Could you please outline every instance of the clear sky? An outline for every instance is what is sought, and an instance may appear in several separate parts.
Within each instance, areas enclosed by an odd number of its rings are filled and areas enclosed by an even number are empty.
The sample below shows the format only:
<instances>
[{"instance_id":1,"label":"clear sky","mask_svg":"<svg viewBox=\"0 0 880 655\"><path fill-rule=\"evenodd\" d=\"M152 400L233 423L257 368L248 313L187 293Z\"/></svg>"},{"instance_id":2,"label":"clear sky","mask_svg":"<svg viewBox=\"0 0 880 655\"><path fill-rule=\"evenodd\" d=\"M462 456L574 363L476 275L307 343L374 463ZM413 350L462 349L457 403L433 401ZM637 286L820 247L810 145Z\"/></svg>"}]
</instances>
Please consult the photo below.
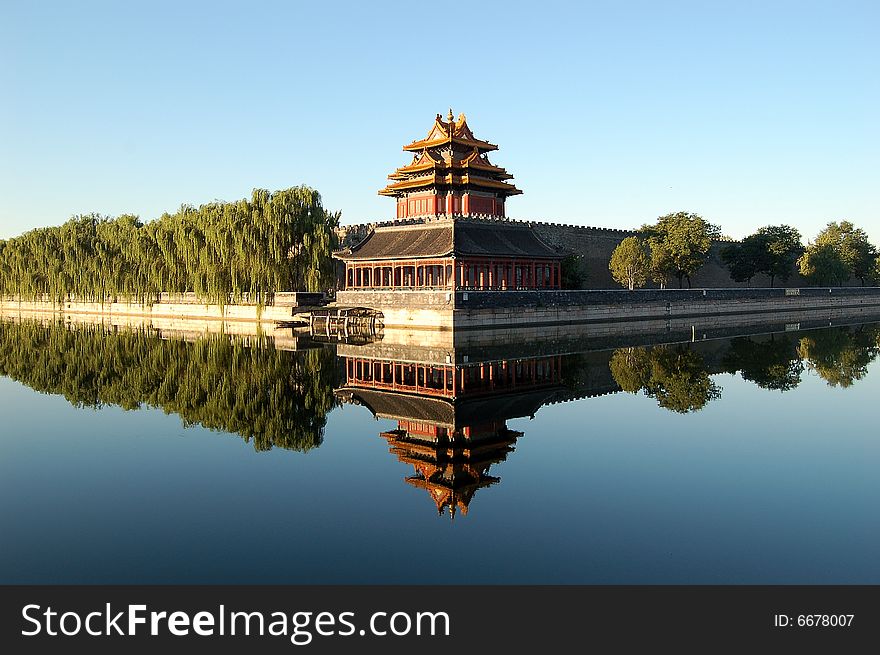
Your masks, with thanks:
<instances>
[{"instance_id":1,"label":"clear sky","mask_svg":"<svg viewBox=\"0 0 880 655\"><path fill-rule=\"evenodd\" d=\"M80 213L136 213L147 221L181 205L248 197L253 187L276 189L305 183L320 190L326 207L342 210L344 223L390 219L394 202L376 194L390 171L408 161L400 146L426 134L436 113L464 112L476 135L501 146L492 161L508 169L524 193L507 203L510 216L619 228L635 227L674 210L696 211L737 239L766 224L790 223L810 239L829 220L851 219L880 244L880 2L869 1L725 2L332 2L51 2L0 0L0 239Z\"/></svg>"}]
</instances>

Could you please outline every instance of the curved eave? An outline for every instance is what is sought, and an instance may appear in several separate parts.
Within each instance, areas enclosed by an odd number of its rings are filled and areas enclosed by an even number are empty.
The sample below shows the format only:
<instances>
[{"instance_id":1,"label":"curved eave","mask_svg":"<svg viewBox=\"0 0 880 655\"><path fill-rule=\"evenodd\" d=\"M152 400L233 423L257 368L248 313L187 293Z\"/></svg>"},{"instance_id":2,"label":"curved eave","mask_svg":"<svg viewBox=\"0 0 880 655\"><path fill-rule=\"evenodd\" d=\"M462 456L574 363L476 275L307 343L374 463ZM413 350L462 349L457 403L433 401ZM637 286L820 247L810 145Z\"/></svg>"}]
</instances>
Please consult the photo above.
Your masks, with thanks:
<instances>
[{"instance_id":1,"label":"curved eave","mask_svg":"<svg viewBox=\"0 0 880 655\"><path fill-rule=\"evenodd\" d=\"M471 168L495 174L500 179L513 179L513 176L507 172L504 168L480 162L472 161L466 162L454 162L451 164L442 163L430 164L421 164L401 167L395 170L392 174L388 175L388 179L393 180L408 180L410 175L427 171L433 171L434 175L448 175L448 171L466 171Z\"/></svg>"},{"instance_id":2,"label":"curved eave","mask_svg":"<svg viewBox=\"0 0 880 655\"><path fill-rule=\"evenodd\" d=\"M395 196L407 191L433 186L460 186L467 185L479 189L489 189L502 192L506 195L517 195L523 192L517 188L505 182L481 177L473 178L469 175L457 176L450 175L442 176L435 176L395 182L378 191L379 195Z\"/></svg>"},{"instance_id":3,"label":"curved eave","mask_svg":"<svg viewBox=\"0 0 880 655\"><path fill-rule=\"evenodd\" d=\"M473 168L481 170L489 171L496 174L501 179L513 179L513 176L506 171L506 169L489 164L488 165L481 162L476 162L472 161L464 165L464 167Z\"/></svg>"},{"instance_id":4,"label":"curved eave","mask_svg":"<svg viewBox=\"0 0 880 655\"><path fill-rule=\"evenodd\" d=\"M463 175L459 183L478 188L490 188L494 190L502 190L508 195L515 195L523 193L514 186L505 182L481 177L473 178L469 175Z\"/></svg>"},{"instance_id":5,"label":"curved eave","mask_svg":"<svg viewBox=\"0 0 880 655\"><path fill-rule=\"evenodd\" d=\"M433 260L450 258L454 256L454 250L450 249L449 251L440 253L435 253L428 255L407 255L364 258L350 255L333 255L333 257L344 262L373 262L377 263L398 262L410 262L418 260Z\"/></svg>"},{"instance_id":6,"label":"curved eave","mask_svg":"<svg viewBox=\"0 0 880 655\"><path fill-rule=\"evenodd\" d=\"M497 150L498 146L485 141L475 140L454 136L453 137L437 138L429 140L425 139L415 141L410 144L402 147L404 151L414 151L421 150L425 148L435 147L450 144L457 144L472 148L477 148L481 153Z\"/></svg>"}]
</instances>

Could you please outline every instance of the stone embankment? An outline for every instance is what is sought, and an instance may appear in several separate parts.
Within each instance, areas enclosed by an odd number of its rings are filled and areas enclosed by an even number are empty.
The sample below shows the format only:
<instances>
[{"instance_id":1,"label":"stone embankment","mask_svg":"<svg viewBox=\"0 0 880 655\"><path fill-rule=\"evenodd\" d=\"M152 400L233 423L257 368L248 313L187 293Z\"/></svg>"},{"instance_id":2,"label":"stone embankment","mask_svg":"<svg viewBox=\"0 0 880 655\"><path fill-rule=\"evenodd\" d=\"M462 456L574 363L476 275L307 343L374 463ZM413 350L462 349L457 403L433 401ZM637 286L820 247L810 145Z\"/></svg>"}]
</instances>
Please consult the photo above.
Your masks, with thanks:
<instances>
[{"instance_id":1,"label":"stone embankment","mask_svg":"<svg viewBox=\"0 0 880 655\"><path fill-rule=\"evenodd\" d=\"M410 328L440 330L591 323L638 320L678 320L691 317L751 315L837 309L866 310L880 308L880 288L817 288L642 290L511 291L339 291L336 298L338 305L370 307L382 313L382 321L386 328Z\"/></svg>"}]
</instances>

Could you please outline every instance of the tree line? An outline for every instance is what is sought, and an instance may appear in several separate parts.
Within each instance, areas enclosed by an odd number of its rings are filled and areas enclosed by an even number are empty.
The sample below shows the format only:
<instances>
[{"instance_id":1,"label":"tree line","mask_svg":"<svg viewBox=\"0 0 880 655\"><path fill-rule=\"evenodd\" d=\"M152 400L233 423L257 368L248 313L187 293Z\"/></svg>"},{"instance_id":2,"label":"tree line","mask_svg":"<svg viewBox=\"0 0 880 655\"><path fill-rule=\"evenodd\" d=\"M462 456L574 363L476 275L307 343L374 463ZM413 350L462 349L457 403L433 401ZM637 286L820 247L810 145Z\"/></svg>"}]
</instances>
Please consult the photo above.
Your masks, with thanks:
<instances>
[{"instance_id":1,"label":"tree line","mask_svg":"<svg viewBox=\"0 0 880 655\"><path fill-rule=\"evenodd\" d=\"M336 403L333 391L339 381L335 355L328 349L315 349L300 353L276 350L269 341L250 339L248 343L222 335L208 335L195 342L161 338L157 332L144 329L110 332L99 326L68 327L61 321L44 324L33 321L13 322L0 320L0 375L15 379L40 392L63 395L74 406L96 408L112 404L132 411L148 405L179 415L183 423L239 435L261 452L275 447L306 451L321 445L327 416Z\"/></svg>"},{"instance_id":2,"label":"tree line","mask_svg":"<svg viewBox=\"0 0 880 655\"><path fill-rule=\"evenodd\" d=\"M738 242L731 242L721 248L720 255L733 281L750 283L757 274L769 276L771 288L779 280L785 282L797 271L811 284L821 286L841 285L855 278L864 286L869 283L880 284L880 250L869 241L866 232L847 221L829 223L805 248L800 232L789 225L766 226ZM615 281L631 290L645 286L650 281L665 289L673 278L682 288L684 280L691 287L691 277L706 262L713 241L720 238L720 229L696 214L680 212L659 217L654 225L644 225L635 236L627 237L614 249L608 266Z\"/></svg>"},{"instance_id":3,"label":"tree line","mask_svg":"<svg viewBox=\"0 0 880 655\"><path fill-rule=\"evenodd\" d=\"M46 298L59 302L69 299L96 302L119 300L156 301L160 293L193 293L208 302L221 303L236 302L245 298L258 303L268 302L275 292L295 290L322 291L333 285L336 271L330 254L336 246L335 228L341 214L324 210L319 193L305 185L272 192L255 188L251 198L230 202L216 201L196 208L185 204L176 212L145 223L132 214L114 218L93 214L75 216L61 226L40 228L8 240L0 240L0 294L34 300Z\"/></svg>"}]
</instances>

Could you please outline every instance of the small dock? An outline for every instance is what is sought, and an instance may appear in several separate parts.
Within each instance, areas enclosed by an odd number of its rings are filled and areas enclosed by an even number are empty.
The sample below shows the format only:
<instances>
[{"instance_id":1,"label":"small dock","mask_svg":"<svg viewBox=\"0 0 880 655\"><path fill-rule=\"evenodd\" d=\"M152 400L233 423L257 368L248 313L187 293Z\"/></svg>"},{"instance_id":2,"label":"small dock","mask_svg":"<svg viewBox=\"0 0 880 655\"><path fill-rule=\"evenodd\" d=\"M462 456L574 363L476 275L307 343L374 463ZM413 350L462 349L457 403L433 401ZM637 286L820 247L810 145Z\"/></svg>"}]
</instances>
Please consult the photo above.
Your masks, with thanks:
<instances>
[{"instance_id":1,"label":"small dock","mask_svg":"<svg viewBox=\"0 0 880 655\"><path fill-rule=\"evenodd\" d=\"M383 313L367 307L357 306L325 306L312 308L295 314L294 319L308 325L310 333L313 337L322 337L328 340L341 340L348 341L362 339L373 340L383 327Z\"/></svg>"}]
</instances>

